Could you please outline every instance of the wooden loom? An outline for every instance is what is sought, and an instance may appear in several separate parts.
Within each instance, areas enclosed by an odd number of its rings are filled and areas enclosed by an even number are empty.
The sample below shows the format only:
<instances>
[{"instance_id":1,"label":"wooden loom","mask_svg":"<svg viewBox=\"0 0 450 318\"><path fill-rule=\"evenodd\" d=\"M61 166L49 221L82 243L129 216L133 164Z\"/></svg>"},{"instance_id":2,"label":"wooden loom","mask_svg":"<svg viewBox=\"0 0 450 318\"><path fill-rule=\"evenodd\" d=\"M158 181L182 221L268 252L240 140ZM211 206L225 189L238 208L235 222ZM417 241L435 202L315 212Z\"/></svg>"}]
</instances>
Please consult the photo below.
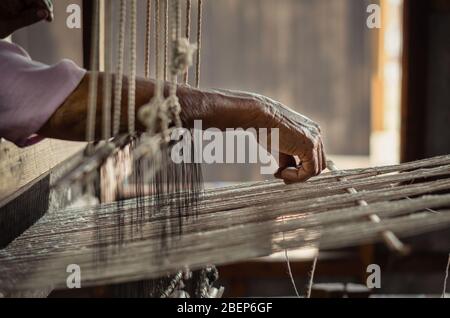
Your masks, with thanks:
<instances>
[{"instance_id":1,"label":"wooden loom","mask_svg":"<svg viewBox=\"0 0 450 318\"><path fill-rule=\"evenodd\" d=\"M0 251L0 292L5 295L26 290L65 287L68 264L78 264L83 270L83 286L130 282L174 274L185 268L196 269L212 263L222 264L265 255L286 249L309 247L332 249L385 240L385 233L389 232L401 237L415 235L450 226L450 197L448 193L450 188L450 155L396 166L331 172L317 177L305 184L286 186L279 182L260 182L204 192L198 205L196 218L184 218L181 232L179 217L169 213L171 203L181 194L166 194L162 205L152 197L134 199L118 203L103 204L90 208L62 210L45 216L6 248ZM113 143L99 146L86 157L81 157L57 183L72 184L84 179L102 165L106 159L128 143L128 138L114 138ZM377 224L370 217L375 215L382 219ZM368 204L356 207L362 200Z\"/></svg>"},{"instance_id":2,"label":"wooden loom","mask_svg":"<svg viewBox=\"0 0 450 318\"><path fill-rule=\"evenodd\" d=\"M167 215L164 210L154 211L154 198L147 197L144 203L147 213L144 222L137 222L136 200L97 206L87 209L70 209L47 215L38 222L0 253L1 272L0 283L2 293L7 294L16 291L49 287L56 288L65 286L67 276L65 271L67 264L79 264L83 270L83 286L125 282L158 277L175 272L187 266L194 269L210 263L223 264L266 255L286 249L309 247L332 249L358 245L364 243L382 241L382 233L389 229L401 238L450 227L450 155L401 165L326 173L306 183L286 186L278 181L252 183L233 187L206 191L199 206L197 217L185 220L182 233L175 230L162 237L161 232L167 223L175 225L178 221L177 217ZM376 225L366 217L375 213L383 220ZM355 202L365 200L369 205L355 207ZM117 216L123 213L124 217L121 221L118 234ZM347 188L356 188L358 193L347 193ZM337 181L345 176L348 181Z\"/></svg>"}]
</instances>

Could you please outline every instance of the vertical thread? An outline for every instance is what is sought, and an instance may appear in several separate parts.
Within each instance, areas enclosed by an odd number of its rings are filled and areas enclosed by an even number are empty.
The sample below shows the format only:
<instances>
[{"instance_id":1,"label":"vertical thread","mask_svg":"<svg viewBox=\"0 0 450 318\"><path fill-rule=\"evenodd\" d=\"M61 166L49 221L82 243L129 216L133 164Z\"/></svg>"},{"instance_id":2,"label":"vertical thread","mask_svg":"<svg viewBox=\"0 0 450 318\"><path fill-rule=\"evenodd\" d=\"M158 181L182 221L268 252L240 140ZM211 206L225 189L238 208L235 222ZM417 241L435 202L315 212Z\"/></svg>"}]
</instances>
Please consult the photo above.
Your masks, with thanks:
<instances>
[{"instance_id":1,"label":"vertical thread","mask_svg":"<svg viewBox=\"0 0 450 318\"><path fill-rule=\"evenodd\" d=\"M191 18L192 4L192 0L186 0L186 7L185 26L185 36L188 41L190 40L191 24ZM187 69L184 75L183 81L186 86L188 84L189 74L189 69Z\"/></svg>"},{"instance_id":2,"label":"vertical thread","mask_svg":"<svg viewBox=\"0 0 450 318\"><path fill-rule=\"evenodd\" d=\"M150 78L150 71L151 49L151 24L152 4L152 0L147 0L146 24L146 28L145 49L145 76L146 78Z\"/></svg>"},{"instance_id":3,"label":"vertical thread","mask_svg":"<svg viewBox=\"0 0 450 318\"><path fill-rule=\"evenodd\" d=\"M136 0L131 0L130 27L130 69L128 97L128 129L130 136L136 132L135 121L135 112L136 104L135 106L136 98L136 66L137 52L136 48L137 44L136 42L137 26L137 5Z\"/></svg>"},{"instance_id":4,"label":"vertical thread","mask_svg":"<svg viewBox=\"0 0 450 318\"><path fill-rule=\"evenodd\" d=\"M200 88L200 80L201 64L202 34L202 30L203 8L203 0L198 0L198 6L197 27L197 46L196 67L196 80L195 84L196 88Z\"/></svg>"},{"instance_id":5,"label":"vertical thread","mask_svg":"<svg viewBox=\"0 0 450 318\"><path fill-rule=\"evenodd\" d=\"M164 81L168 81L168 56L169 52L168 48L169 44L169 5L168 0L165 0L164 3L165 7L164 8Z\"/></svg>"},{"instance_id":6,"label":"vertical thread","mask_svg":"<svg viewBox=\"0 0 450 318\"><path fill-rule=\"evenodd\" d=\"M98 72L98 53L99 45L98 41L99 37L99 4L98 0L92 1L93 7L92 30L91 57L90 65L91 69L91 76L89 86L89 98L88 105L87 124L86 137L87 141L91 142L95 141L96 118L97 104ZM91 144L88 148L89 153L92 149Z\"/></svg>"},{"instance_id":7,"label":"vertical thread","mask_svg":"<svg viewBox=\"0 0 450 318\"><path fill-rule=\"evenodd\" d=\"M111 2L105 2L105 39L106 43L104 52L105 70L104 69L103 88L103 133L102 140L108 140L111 136L111 107L112 81L111 68L113 64L112 60L113 40L112 30L114 13L113 15L113 6Z\"/></svg>"},{"instance_id":8,"label":"vertical thread","mask_svg":"<svg viewBox=\"0 0 450 318\"><path fill-rule=\"evenodd\" d=\"M163 32L163 28L161 20L161 16L162 2L166 0L156 0L155 7L155 63L156 85L156 89L155 98L160 100L163 96L163 92L164 70L163 71L164 66L164 62L162 61L161 50L163 46L162 40L163 41L165 40L162 38Z\"/></svg>"},{"instance_id":9,"label":"vertical thread","mask_svg":"<svg viewBox=\"0 0 450 318\"><path fill-rule=\"evenodd\" d=\"M288 251L286 248L284 251L288 272L289 278L290 276L291 283L294 289L294 291L297 297L300 297L295 281L291 267L290 262ZM285 240L285 235L283 231L282 233L283 239L283 243ZM284 216L282 217L283 223L285 223L285 219Z\"/></svg>"},{"instance_id":10,"label":"vertical thread","mask_svg":"<svg viewBox=\"0 0 450 318\"><path fill-rule=\"evenodd\" d=\"M310 274L308 286L306 298L311 298L312 291L314 283L314 279L317 262L318 261L319 249L313 261L312 268Z\"/></svg>"},{"instance_id":11,"label":"vertical thread","mask_svg":"<svg viewBox=\"0 0 450 318\"><path fill-rule=\"evenodd\" d=\"M444 280L444 284L443 289L442 298L446 298L447 283L449 275L450 265L450 253L449 255L448 262L447 264L445 276Z\"/></svg>"},{"instance_id":12,"label":"vertical thread","mask_svg":"<svg viewBox=\"0 0 450 318\"><path fill-rule=\"evenodd\" d=\"M117 63L115 79L114 100L113 128L113 133L116 137L120 131L121 113L122 93L123 82L124 64L125 35L126 21L126 0L121 0L120 3L119 35L118 40L117 57L116 59Z\"/></svg>"}]
</instances>

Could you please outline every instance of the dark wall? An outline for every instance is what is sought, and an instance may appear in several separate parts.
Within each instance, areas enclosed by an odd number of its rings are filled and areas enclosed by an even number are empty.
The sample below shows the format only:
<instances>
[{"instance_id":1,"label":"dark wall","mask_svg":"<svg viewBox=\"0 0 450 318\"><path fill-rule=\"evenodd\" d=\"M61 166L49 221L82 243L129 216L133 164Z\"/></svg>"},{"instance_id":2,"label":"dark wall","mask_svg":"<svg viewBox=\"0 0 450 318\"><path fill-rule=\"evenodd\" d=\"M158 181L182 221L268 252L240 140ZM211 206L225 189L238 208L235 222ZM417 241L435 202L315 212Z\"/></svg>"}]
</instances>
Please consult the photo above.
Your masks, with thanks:
<instances>
[{"instance_id":1,"label":"dark wall","mask_svg":"<svg viewBox=\"0 0 450 318\"><path fill-rule=\"evenodd\" d=\"M409 161L437 155L450 154L450 131L449 127L450 119L450 0L436 0L424 1L406 0L404 8L405 25L404 40L404 57L403 66L404 72L402 110L402 161Z\"/></svg>"},{"instance_id":2,"label":"dark wall","mask_svg":"<svg viewBox=\"0 0 450 318\"><path fill-rule=\"evenodd\" d=\"M427 157L446 154L450 154L450 49L450 1L447 6L446 10L435 9L431 11L429 26L429 45L428 68L428 83L427 88L428 92L427 101L427 118L426 127L427 127L425 155Z\"/></svg>"}]
</instances>

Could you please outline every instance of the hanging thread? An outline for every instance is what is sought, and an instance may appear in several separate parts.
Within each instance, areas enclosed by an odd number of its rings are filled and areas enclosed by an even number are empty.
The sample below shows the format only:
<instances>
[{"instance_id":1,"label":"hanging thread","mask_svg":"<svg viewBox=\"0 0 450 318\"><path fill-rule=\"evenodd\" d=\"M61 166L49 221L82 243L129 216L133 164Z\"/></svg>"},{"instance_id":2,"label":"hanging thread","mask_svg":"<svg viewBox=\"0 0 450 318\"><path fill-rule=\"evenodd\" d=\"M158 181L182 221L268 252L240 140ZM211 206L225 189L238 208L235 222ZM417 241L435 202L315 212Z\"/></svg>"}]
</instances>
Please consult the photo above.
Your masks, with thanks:
<instances>
[{"instance_id":1,"label":"hanging thread","mask_svg":"<svg viewBox=\"0 0 450 318\"><path fill-rule=\"evenodd\" d=\"M192 1L193 0L186 0L186 7L185 26L185 37L189 43L190 38L190 34L191 30L190 29L191 21ZM189 69L186 69L184 76L184 84L186 85L188 84L189 74Z\"/></svg>"},{"instance_id":2,"label":"hanging thread","mask_svg":"<svg viewBox=\"0 0 450 318\"><path fill-rule=\"evenodd\" d=\"M146 23L146 28L145 49L145 76L147 79L150 78L150 74L151 48L151 20L152 4L152 0L147 0L147 4Z\"/></svg>"},{"instance_id":3,"label":"hanging thread","mask_svg":"<svg viewBox=\"0 0 450 318\"><path fill-rule=\"evenodd\" d=\"M93 3L92 36L90 63L91 69L91 76L89 86L89 96L88 109L87 122L86 137L87 141L91 143L95 141L96 117L97 99L98 77L98 67L99 65L98 60L99 42L98 44L99 36L99 4L98 0L94 0ZM93 148L93 144L89 144L87 151L88 153L92 152Z\"/></svg>"},{"instance_id":4,"label":"hanging thread","mask_svg":"<svg viewBox=\"0 0 450 318\"><path fill-rule=\"evenodd\" d=\"M196 78L195 87L198 88L200 87L200 78L201 64L202 34L202 30L203 8L203 0L198 0L198 6L197 27L197 47L196 68Z\"/></svg>"},{"instance_id":5,"label":"hanging thread","mask_svg":"<svg viewBox=\"0 0 450 318\"><path fill-rule=\"evenodd\" d=\"M164 81L168 81L168 63L169 63L168 59L169 49L168 51L169 39L169 0L165 0L164 3Z\"/></svg>"},{"instance_id":6,"label":"hanging thread","mask_svg":"<svg viewBox=\"0 0 450 318\"><path fill-rule=\"evenodd\" d=\"M105 12L107 13L105 19L105 41L106 43L104 53L105 68L103 78L103 127L102 140L109 140L111 137L111 112L112 78L111 69L113 64L112 60L113 42L112 28L113 22L114 13L113 8L113 4L109 2L105 2Z\"/></svg>"},{"instance_id":7,"label":"hanging thread","mask_svg":"<svg viewBox=\"0 0 450 318\"><path fill-rule=\"evenodd\" d=\"M130 27L130 68L128 98L128 130L130 135L134 135L136 131L135 121L136 97L136 70L137 52L136 48L137 44L136 42L137 32L137 0L131 0Z\"/></svg>"},{"instance_id":8,"label":"hanging thread","mask_svg":"<svg viewBox=\"0 0 450 318\"><path fill-rule=\"evenodd\" d=\"M448 262L446 267L446 271L444 280L444 284L443 289L442 298L446 298L447 283L449 275L450 265L450 253L449 255Z\"/></svg>"},{"instance_id":9,"label":"hanging thread","mask_svg":"<svg viewBox=\"0 0 450 318\"><path fill-rule=\"evenodd\" d=\"M116 73L115 78L114 101L113 128L113 133L116 137L120 132L122 92L123 83L124 63L125 36L127 8L126 0L120 0L120 14L119 27L120 25L118 40L118 45L116 63L117 61Z\"/></svg>"},{"instance_id":10,"label":"hanging thread","mask_svg":"<svg viewBox=\"0 0 450 318\"><path fill-rule=\"evenodd\" d=\"M289 250L285 249L285 257L287 265L288 272L289 278L290 276L291 283L294 289L295 293L298 298L300 298L300 295L297 288L293 274L290 263L289 254L288 256L288 251ZM283 235L284 237L284 234Z\"/></svg>"},{"instance_id":11,"label":"hanging thread","mask_svg":"<svg viewBox=\"0 0 450 318\"><path fill-rule=\"evenodd\" d=\"M162 84L163 78L162 80L161 63L161 55L160 51L161 45L161 35L162 31L161 20L161 0L156 0L155 7L155 43L156 41L155 48L155 61L156 83L156 88L155 97L162 98L163 94L162 93Z\"/></svg>"},{"instance_id":12,"label":"hanging thread","mask_svg":"<svg viewBox=\"0 0 450 318\"><path fill-rule=\"evenodd\" d=\"M319 252L319 250L317 250L317 253L315 257L314 258L312 266L309 277L309 281L308 285L306 298L311 298L314 281L315 272L317 264Z\"/></svg>"}]
</instances>

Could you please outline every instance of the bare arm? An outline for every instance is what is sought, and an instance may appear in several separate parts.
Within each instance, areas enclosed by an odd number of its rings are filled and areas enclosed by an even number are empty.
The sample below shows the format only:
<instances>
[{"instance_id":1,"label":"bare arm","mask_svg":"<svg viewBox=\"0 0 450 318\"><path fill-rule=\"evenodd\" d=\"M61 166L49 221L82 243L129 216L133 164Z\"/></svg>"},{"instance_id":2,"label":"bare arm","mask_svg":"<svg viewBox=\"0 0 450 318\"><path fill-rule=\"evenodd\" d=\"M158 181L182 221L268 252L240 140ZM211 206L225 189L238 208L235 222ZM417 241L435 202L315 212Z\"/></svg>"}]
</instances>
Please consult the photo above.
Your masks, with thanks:
<instances>
[{"instance_id":1,"label":"bare arm","mask_svg":"<svg viewBox=\"0 0 450 318\"><path fill-rule=\"evenodd\" d=\"M224 130L228 128L239 127L246 128L250 127L252 115L234 117L236 109L250 108L252 101L248 99L227 96L211 92L198 90L188 86L179 86L177 93L182 109L181 117L185 127L192 127L195 119L203 120L203 128L215 127ZM58 109L41 129L39 135L50 138L74 141L86 141L86 125L89 90L90 75L89 71L76 89ZM138 78L136 85L136 112L153 97L155 89L154 81ZM98 88L96 112L96 139L100 139L103 122L103 76L101 72L98 77ZM120 131L123 133L128 131L128 80L124 76L122 87L121 120ZM144 131L145 127L137 120L136 122L138 131ZM222 116L217 117L217 111L225 109L229 112L222 112ZM111 106L111 119L114 111ZM114 89L111 93L114 101Z\"/></svg>"},{"instance_id":2,"label":"bare arm","mask_svg":"<svg viewBox=\"0 0 450 318\"><path fill-rule=\"evenodd\" d=\"M182 109L181 118L185 127L192 127L195 120L201 120L204 128L214 127L223 130L230 128L279 128L280 134L280 169L276 176L283 179L288 183L304 181L325 169L325 156L319 127L311 120L293 111L280 103L263 96L248 93L227 91L211 91L199 90L186 86L179 86L178 95ZM57 110L39 132L42 136L52 138L77 141L84 141L85 137L90 74L88 73L77 88ZM153 97L155 87L154 82L138 78L136 96L136 111ZM98 82L98 90L96 125L96 138L100 140L102 123L103 74L99 75ZM122 100L121 132L126 132L128 123L127 113L128 93L128 82L124 77L123 81ZM137 122L137 129L142 132L145 128ZM295 157L299 159L301 165L296 164Z\"/></svg>"}]
</instances>

